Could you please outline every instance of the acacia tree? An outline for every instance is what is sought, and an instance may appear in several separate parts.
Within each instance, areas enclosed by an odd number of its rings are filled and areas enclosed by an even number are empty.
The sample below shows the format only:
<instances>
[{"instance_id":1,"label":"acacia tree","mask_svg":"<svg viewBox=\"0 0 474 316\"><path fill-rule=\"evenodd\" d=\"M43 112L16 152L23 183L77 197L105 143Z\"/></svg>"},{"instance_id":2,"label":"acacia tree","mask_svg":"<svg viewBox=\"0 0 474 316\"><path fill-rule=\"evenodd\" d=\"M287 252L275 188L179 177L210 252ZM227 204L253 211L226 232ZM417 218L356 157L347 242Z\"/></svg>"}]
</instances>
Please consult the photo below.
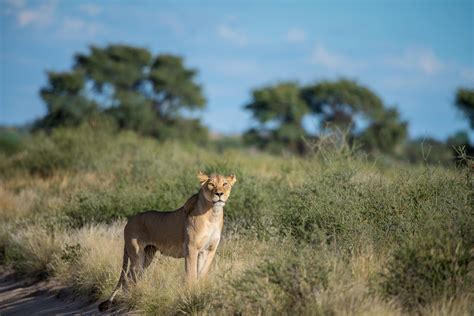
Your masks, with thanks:
<instances>
[{"instance_id":1,"label":"acacia tree","mask_svg":"<svg viewBox=\"0 0 474 316\"><path fill-rule=\"evenodd\" d=\"M253 101L244 107L251 111L254 117L259 124L247 132L246 137L247 141L258 144L261 148L275 143L283 145L292 150L300 153L304 153L304 146L303 137L311 137L302 124L304 116L310 115L320 120L320 125L324 128L338 127L350 131L349 140L359 139L364 142L364 146L367 150L392 153L395 147L405 139L407 134L407 123L400 120L398 111L392 108L386 109L381 99L368 88L350 80L343 79L336 81L323 81L301 88L295 83L284 83L259 89L253 92ZM355 124L357 115L367 122L368 126L362 130L357 130Z\"/></svg>"},{"instance_id":2,"label":"acacia tree","mask_svg":"<svg viewBox=\"0 0 474 316\"><path fill-rule=\"evenodd\" d=\"M302 120L308 109L306 105L300 97L300 90L297 84L293 82L286 82L258 89L253 91L253 99L251 103L245 105L245 109L251 111L255 120L257 121L258 126L249 130L245 136L247 142L258 144L261 147L266 147L272 144L279 147L284 146L291 150L302 153L304 149L303 141L302 137L306 135L305 131L302 124Z\"/></svg>"},{"instance_id":3,"label":"acacia tree","mask_svg":"<svg viewBox=\"0 0 474 316\"><path fill-rule=\"evenodd\" d=\"M182 59L176 56L165 54L163 55L158 55L154 60L148 77L151 83L153 88L151 97L153 101L153 106L155 110L160 116L170 118L175 116L183 107L191 110L196 109L200 109L204 107L206 101L202 94L202 88L193 80L198 73L193 69L188 69L184 67Z\"/></svg>"},{"instance_id":4,"label":"acacia tree","mask_svg":"<svg viewBox=\"0 0 474 316\"><path fill-rule=\"evenodd\" d=\"M206 132L198 120L185 119L182 114L183 109L191 110L202 109L205 105L205 99L200 85L196 83L197 70L186 68L180 57L171 55L161 55L153 56L148 49L123 45L110 45L104 48L91 46L89 53L76 55L73 70L62 74L59 79L49 75L49 88L44 89L48 94L41 93L42 97L48 105L48 111L47 118L51 113L50 108L51 100L55 100L55 104L64 111L68 108L78 109L87 108L87 104L94 105L99 112L115 119L121 128L134 130L159 137L185 135L199 137ZM49 120L44 119L39 122L38 126L50 128ZM79 111L75 123L88 118ZM73 89L65 81L75 81ZM66 121L59 120L61 125L71 125ZM61 104L58 100L65 100Z\"/></svg>"},{"instance_id":5,"label":"acacia tree","mask_svg":"<svg viewBox=\"0 0 474 316\"><path fill-rule=\"evenodd\" d=\"M377 151L390 154L393 154L397 148L407 138L408 130L407 132L408 123L401 120L398 110L395 107L384 110L377 120L373 120L367 128L365 129L357 136L365 149L369 151Z\"/></svg>"},{"instance_id":6,"label":"acacia tree","mask_svg":"<svg viewBox=\"0 0 474 316\"><path fill-rule=\"evenodd\" d=\"M307 86L302 89L302 96L313 114L317 115L320 119L324 127L334 125L345 129L350 127L355 128L354 116L361 115L370 120L379 118L383 112L384 107L381 99L367 87L361 85L354 81L345 79L336 81L323 81Z\"/></svg>"},{"instance_id":7,"label":"acacia tree","mask_svg":"<svg viewBox=\"0 0 474 316\"><path fill-rule=\"evenodd\" d=\"M349 135L350 139L359 141L367 151L378 151L386 153L393 153L396 147L406 139L407 135L407 123L401 120L399 113L395 108L386 108L381 98L368 88L352 80L345 79L341 79L336 81L323 81L307 86L302 89L302 97L309 107L312 114L319 118L323 128L328 128L337 127L349 131ZM358 130L356 124L356 116L367 122L367 127Z\"/></svg>"},{"instance_id":8,"label":"acacia tree","mask_svg":"<svg viewBox=\"0 0 474 316\"><path fill-rule=\"evenodd\" d=\"M474 89L462 88L457 90L454 104L457 109L461 111L469 122L470 128L474 130ZM471 157L474 156L474 146L470 141L468 132L464 130L459 130L454 134L449 136L446 142L447 146L451 149L454 156L456 157L460 154L460 150L464 151L464 153Z\"/></svg>"},{"instance_id":9,"label":"acacia tree","mask_svg":"<svg viewBox=\"0 0 474 316\"><path fill-rule=\"evenodd\" d=\"M474 129L474 89L462 88L461 88L457 91L455 105L465 116L468 121L469 121L471 129Z\"/></svg>"},{"instance_id":10,"label":"acacia tree","mask_svg":"<svg viewBox=\"0 0 474 316\"><path fill-rule=\"evenodd\" d=\"M40 96L45 101L47 108L47 114L39 121L35 124L34 128L52 128L60 126L75 126L81 123L85 118L98 112L97 104L86 97L84 92L85 82L83 74L74 70L73 72L48 72L48 85L40 90Z\"/></svg>"}]
</instances>

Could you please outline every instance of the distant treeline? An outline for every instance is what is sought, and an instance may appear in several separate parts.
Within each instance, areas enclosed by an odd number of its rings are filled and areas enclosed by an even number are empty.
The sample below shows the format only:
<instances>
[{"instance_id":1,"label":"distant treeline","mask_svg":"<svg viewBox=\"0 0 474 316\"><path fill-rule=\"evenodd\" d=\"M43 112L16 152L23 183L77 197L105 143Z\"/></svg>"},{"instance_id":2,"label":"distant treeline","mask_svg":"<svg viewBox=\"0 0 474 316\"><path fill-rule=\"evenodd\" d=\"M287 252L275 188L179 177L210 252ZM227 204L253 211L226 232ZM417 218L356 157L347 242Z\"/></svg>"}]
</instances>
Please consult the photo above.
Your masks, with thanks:
<instances>
[{"instance_id":1,"label":"distant treeline","mask_svg":"<svg viewBox=\"0 0 474 316\"><path fill-rule=\"evenodd\" d=\"M168 54L153 55L148 49L124 45L110 45L106 47L91 46L88 54L76 54L72 70L63 72L48 72L48 83L39 92L47 107L46 115L34 122L29 130L33 132L43 131L48 132L57 127L72 127L87 123L99 128L104 124L112 124L118 129L130 130L162 140L171 138L204 143L209 140L209 132L202 122L191 114L205 108L206 102L202 87L196 80L197 70L186 67L181 57ZM450 137L446 143L431 139L408 140L407 136L408 122L402 120L395 106L388 106L369 88L355 81L342 78L335 81L321 81L302 86L292 80L258 88L253 91L251 101L243 107L252 113L255 123L237 143L275 152L288 151L303 155L308 152L308 146L320 137L336 131L341 132L349 143L371 154L382 154L415 162L421 160L446 163L458 155L459 148L464 148L464 153L473 154L473 148L466 131L460 131ZM457 91L455 105L470 122L470 127L474 130L474 89L461 89ZM20 136L11 130L3 129L0 136L0 151L13 151ZM302 122L309 116L319 125L310 131ZM235 145L235 140L227 143Z\"/></svg>"}]
</instances>

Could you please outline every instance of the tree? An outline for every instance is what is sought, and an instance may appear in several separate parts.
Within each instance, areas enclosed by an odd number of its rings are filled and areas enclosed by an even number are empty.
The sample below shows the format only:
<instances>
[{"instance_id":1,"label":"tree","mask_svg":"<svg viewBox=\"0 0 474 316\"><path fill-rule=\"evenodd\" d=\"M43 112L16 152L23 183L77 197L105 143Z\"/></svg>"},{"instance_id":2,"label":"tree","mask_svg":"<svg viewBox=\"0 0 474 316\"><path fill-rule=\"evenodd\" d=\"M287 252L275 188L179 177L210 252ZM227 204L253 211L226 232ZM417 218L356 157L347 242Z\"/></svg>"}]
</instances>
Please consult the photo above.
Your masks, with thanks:
<instances>
[{"instance_id":1,"label":"tree","mask_svg":"<svg viewBox=\"0 0 474 316\"><path fill-rule=\"evenodd\" d=\"M457 91L455 105L466 117L469 122L471 129L474 129L474 89L461 88Z\"/></svg>"},{"instance_id":2,"label":"tree","mask_svg":"<svg viewBox=\"0 0 474 316\"><path fill-rule=\"evenodd\" d=\"M76 54L73 71L61 73L59 79L51 75L49 87L42 89L42 95L48 106L48 113L46 117L53 116L59 122L64 123L64 115L55 115L53 110L59 107L62 111L71 110L75 115L75 121L79 122L85 118L84 111L92 106L100 113L114 118L120 128L136 130L141 133L158 137L166 137L166 135L183 136L194 136L185 125L188 124L199 131L201 137L204 130L199 121L184 118L182 110L202 109L206 103L200 85L196 83L197 70L186 68L181 57L170 55L161 55L153 56L150 51L144 48L121 45L110 45L106 47L91 46L88 54ZM50 125L50 120L46 120L43 125L50 127L57 125ZM52 99L57 106L53 107L48 105L52 103ZM177 132L170 132L174 127Z\"/></svg>"},{"instance_id":3,"label":"tree","mask_svg":"<svg viewBox=\"0 0 474 316\"><path fill-rule=\"evenodd\" d=\"M126 45L111 45L104 48L90 46L90 54L77 54L75 57L75 70L83 70L87 77L92 82L96 92L103 93L107 87L111 87L115 90L113 93L126 90L133 91L137 91L141 84L146 79L145 74L146 69L150 64L152 59L152 55L147 49L128 46Z\"/></svg>"},{"instance_id":4,"label":"tree","mask_svg":"<svg viewBox=\"0 0 474 316\"><path fill-rule=\"evenodd\" d=\"M245 138L250 142L255 143L262 147L265 147L272 143L279 146L283 145L289 149L300 153L304 151L304 146L302 137L306 135L302 122L303 117L308 112L308 108L300 96L300 90L298 85L293 82L283 82L275 85L253 90L253 99L251 103L245 105L245 109L251 111L254 118L258 123L257 127L250 130L246 133Z\"/></svg>"},{"instance_id":5,"label":"tree","mask_svg":"<svg viewBox=\"0 0 474 316\"><path fill-rule=\"evenodd\" d=\"M60 126L77 126L88 117L98 112L97 104L86 97L84 92L85 82L83 73L76 71L70 72L48 72L48 85L40 90L40 95L46 104L47 108L47 114L41 119L34 124L34 129L43 128L48 129Z\"/></svg>"},{"instance_id":6,"label":"tree","mask_svg":"<svg viewBox=\"0 0 474 316\"><path fill-rule=\"evenodd\" d=\"M355 123L354 119L355 115L360 114L364 116L368 119L378 119L383 111L383 103L379 97L366 87L361 85L354 81L345 79L341 79L337 81L323 81L307 86L302 89L302 96L312 113L320 117L322 126L334 125L343 129L355 127Z\"/></svg>"},{"instance_id":7,"label":"tree","mask_svg":"<svg viewBox=\"0 0 474 316\"><path fill-rule=\"evenodd\" d=\"M185 69L181 58L171 55L158 55L155 59L151 68L149 76L153 89L153 93L152 97L155 110L163 117L173 117L180 108L195 109L199 109L204 107L206 101L203 95L201 86L193 82L196 75L196 71L192 69Z\"/></svg>"},{"instance_id":8,"label":"tree","mask_svg":"<svg viewBox=\"0 0 474 316\"><path fill-rule=\"evenodd\" d=\"M368 127L360 133L359 138L365 149L369 151L378 151L389 154L393 154L398 145L400 145L406 139L408 123L400 120L400 116L398 110L394 108L387 109L380 115L378 120L372 121Z\"/></svg>"},{"instance_id":9,"label":"tree","mask_svg":"<svg viewBox=\"0 0 474 316\"><path fill-rule=\"evenodd\" d=\"M398 111L394 108L385 108L381 99L369 89L352 80L342 79L337 81L323 81L301 88L295 82L288 82L255 90L253 94L252 102L245 106L252 114L258 125L248 131L245 135L246 142L256 144L260 147L268 147L274 144L284 146L293 151L301 153L305 151L303 137L310 138L315 136L306 131L302 123L305 116L312 115L319 119L323 128L334 127L349 131L349 140L359 139L367 150L388 153L393 153L397 145L405 140L407 133L407 123L400 120ZM364 129L356 130L355 123L357 115L369 125Z\"/></svg>"}]
</instances>

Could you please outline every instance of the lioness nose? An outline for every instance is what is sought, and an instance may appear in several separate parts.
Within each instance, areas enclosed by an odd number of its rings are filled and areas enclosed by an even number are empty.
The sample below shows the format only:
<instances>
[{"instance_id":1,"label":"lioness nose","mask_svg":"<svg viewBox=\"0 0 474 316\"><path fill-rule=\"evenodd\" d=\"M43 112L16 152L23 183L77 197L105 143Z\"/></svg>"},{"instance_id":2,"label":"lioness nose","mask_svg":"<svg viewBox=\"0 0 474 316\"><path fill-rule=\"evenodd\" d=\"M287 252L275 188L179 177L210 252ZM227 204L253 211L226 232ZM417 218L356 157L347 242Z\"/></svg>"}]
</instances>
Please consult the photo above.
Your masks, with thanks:
<instances>
[{"instance_id":1,"label":"lioness nose","mask_svg":"<svg viewBox=\"0 0 474 316\"><path fill-rule=\"evenodd\" d=\"M215 194L220 197L223 195L223 192L216 192Z\"/></svg>"}]
</instances>

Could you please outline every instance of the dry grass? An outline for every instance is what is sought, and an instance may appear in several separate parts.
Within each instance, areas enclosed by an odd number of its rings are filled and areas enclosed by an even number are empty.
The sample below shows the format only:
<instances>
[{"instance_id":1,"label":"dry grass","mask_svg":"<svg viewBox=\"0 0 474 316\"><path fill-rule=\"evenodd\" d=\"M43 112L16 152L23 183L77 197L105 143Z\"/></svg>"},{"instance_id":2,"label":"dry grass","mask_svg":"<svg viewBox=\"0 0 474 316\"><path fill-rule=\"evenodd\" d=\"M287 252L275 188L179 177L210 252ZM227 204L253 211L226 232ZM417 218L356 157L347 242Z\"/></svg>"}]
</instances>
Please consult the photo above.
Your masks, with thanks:
<instances>
[{"instance_id":1,"label":"dry grass","mask_svg":"<svg viewBox=\"0 0 474 316\"><path fill-rule=\"evenodd\" d=\"M3 183L0 183L0 218L12 218L24 216L30 212L33 206L37 199L37 193L32 188L20 189L16 192L7 188Z\"/></svg>"},{"instance_id":2,"label":"dry grass","mask_svg":"<svg viewBox=\"0 0 474 316\"><path fill-rule=\"evenodd\" d=\"M15 269L20 273L43 277L51 275L55 269L54 264L62 248L62 240L42 227L31 225L20 229L16 229L9 225L1 227L7 230L7 235L9 246L7 252L8 257L16 262Z\"/></svg>"},{"instance_id":3,"label":"dry grass","mask_svg":"<svg viewBox=\"0 0 474 316\"><path fill-rule=\"evenodd\" d=\"M216 303L214 295L224 288L228 282L250 267L258 263L261 258L257 255L270 245L254 240L245 240L239 237L225 239L221 245L210 273L207 278L192 288L184 287L184 259L175 259L158 255L150 266L145 272L141 280L127 292L120 295L118 299L131 308L139 309L154 313L162 314L202 312L210 308ZM122 259L123 247L122 232L124 223L120 222L112 225L93 225L70 232L57 235L59 247L62 251L52 259L55 279L64 284L73 284L77 291L103 299L107 298L115 286L119 276ZM65 258L65 252L70 251L72 245L78 252L72 251L71 257Z\"/></svg>"},{"instance_id":4,"label":"dry grass","mask_svg":"<svg viewBox=\"0 0 474 316\"><path fill-rule=\"evenodd\" d=\"M446 298L434 303L433 304L422 309L421 313L422 315L441 316L466 316L474 314L474 307L473 303L474 301L474 297L471 293L470 295L463 295L459 297L455 298Z\"/></svg>"}]
</instances>

